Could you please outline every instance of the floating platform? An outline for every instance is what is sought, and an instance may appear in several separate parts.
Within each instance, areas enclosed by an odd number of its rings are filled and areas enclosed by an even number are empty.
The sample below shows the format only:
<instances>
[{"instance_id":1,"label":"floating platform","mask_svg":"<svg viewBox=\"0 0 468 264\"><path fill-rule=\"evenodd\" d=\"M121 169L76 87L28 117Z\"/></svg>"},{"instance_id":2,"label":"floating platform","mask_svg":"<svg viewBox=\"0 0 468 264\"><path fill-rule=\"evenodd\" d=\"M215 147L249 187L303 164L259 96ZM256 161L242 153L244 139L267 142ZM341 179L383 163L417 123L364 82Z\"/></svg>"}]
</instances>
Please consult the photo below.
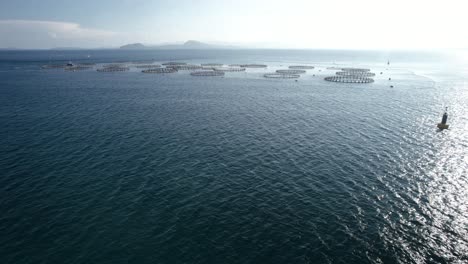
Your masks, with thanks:
<instances>
[{"instance_id":1,"label":"floating platform","mask_svg":"<svg viewBox=\"0 0 468 264\"><path fill-rule=\"evenodd\" d=\"M300 75L296 74L290 74L272 73L267 73L269 74L264 74L265 79L266 78L279 79L295 79L300 78Z\"/></svg>"},{"instance_id":2,"label":"floating platform","mask_svg":"<svg viewBox=\"0 0 468 264\"><path fill-rule=\"evenodd\" d=\"M325 77L324 80L332 82L345 83L373 83L374 81L372 78L356 76L331 76L329 77Z\"/></svg>"},{"instance_id":3,"label":"floating platform","mask_svg":"<svg viewBox=\"0 0 468 264\"><path fill-rule=\"evenodd\" d=\"M295 69L302 70L312 69L316 68L314 66L304 65L292 65L287 68L291 69Z\"/></svg>"},{"instance_id":4,"label":"floating platform","mask_svg":"<svg viewBox=\"0 0 468 264\"><path fill-rule=\"evenodd\" d=\"M193 76L224 76L225 74L224 72L220 71L197 71L189 73Z\"/></svg>"},{"instance_id":5,"label":"floating platform","mask_svg":"<svg viewBox=\"0 0 468 264\"><path fill-rule=\"evenodd\" d=\"M246 68L266 68L269 66L262 64L242 64L238 66L241 66L239 67Z\"/></svg>"},{"instance_id":6,"label":"floating platform","mask_svg":"<svg viewBox=\"0 0 468 264\"><path fill-rule=\"evenodd\" d=\"M276 73L285 74L302 74L306 73L306 70L296 69L283 70L279 69L281 70L276 70Z\"/></svg>"},{"instance_id":7,"label":"floating platform","mask_svg":"<svg viewBox=\"0 0 468 264\"><path fill-rule=\"evenodd\" d=\"M437 124L437 127L440 129L448 129L449 127L449 125L441 123Z\"/></svg>"},{"instance_id":8,"label":"floating platform","mask_svg":"<svg viewBox=\"0 0 468 264\"><path fill-rule=\"evenodd\" d=\"M171 68L155 68L151 69L143 70L142 73L158 74L171 73L176 73L177 71L177 69Z\"/></svg>"}]
</instances>

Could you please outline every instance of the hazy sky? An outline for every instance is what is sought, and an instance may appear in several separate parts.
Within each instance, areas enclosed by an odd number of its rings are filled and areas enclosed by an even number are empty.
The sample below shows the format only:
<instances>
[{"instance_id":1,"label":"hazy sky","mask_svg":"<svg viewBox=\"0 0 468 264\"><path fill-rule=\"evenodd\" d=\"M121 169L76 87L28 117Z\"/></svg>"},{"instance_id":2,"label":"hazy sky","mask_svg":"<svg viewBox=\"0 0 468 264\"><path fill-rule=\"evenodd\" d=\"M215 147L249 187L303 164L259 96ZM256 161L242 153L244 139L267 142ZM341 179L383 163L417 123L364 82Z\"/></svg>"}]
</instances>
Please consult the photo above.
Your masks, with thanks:
<instances>
[{"instance_id":1,"label":"hazy sky","mask_svg":"<svg viewBox=\"0 0 468 264\"><path fill-rule=\"evenodd\" d=\"M366 49L395 49L468 48L468 1L464 0L286 0L279 1L247 0L224 1L220 0L165 0L161 1L141 0L28 0L0 0L0 47L39 48L62 47L102 47L117 46L134 42L153 44L172 42L179 42L191 39L207 42L222 42L259 47L278 48L333 48Z\"/></svg>"}]
</instances>

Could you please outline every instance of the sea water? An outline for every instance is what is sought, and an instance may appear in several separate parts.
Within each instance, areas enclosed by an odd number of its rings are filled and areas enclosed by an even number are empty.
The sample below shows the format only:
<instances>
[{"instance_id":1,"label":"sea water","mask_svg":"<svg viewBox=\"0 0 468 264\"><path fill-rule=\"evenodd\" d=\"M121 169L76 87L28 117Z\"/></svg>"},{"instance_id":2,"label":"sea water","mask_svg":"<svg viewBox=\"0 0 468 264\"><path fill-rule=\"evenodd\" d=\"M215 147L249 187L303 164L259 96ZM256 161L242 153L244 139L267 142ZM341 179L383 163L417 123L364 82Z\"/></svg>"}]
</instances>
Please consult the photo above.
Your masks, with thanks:
<instances>
[{"instance_id":1,"label":"sea water","mask_svg":"<svg viewBox=\"0 0 468 264\"><path fill-rule=\"evenodd\" d=\"M2 263L346 263L467 263L468 257L468 72L462 58L439 53L366 51L248 50L136 51L0 51L0 255ZM72 72L40 69L43 64L75 62L111 63L143 60L155 62L180 61L191 63L264 63L268 69L249 69L245 72L226 73L225 77L195 77L184 71L173 74L144 74L133 66L129 72L101 73L94 70ZM365 67L377 74L372 84L343 84L323 81L334 73L326 67ZM265 79L262 75L295 64L315 65L297 81ZM435 128L447 106L450 129L442 131Z\"/></svg>"}]
</instances>

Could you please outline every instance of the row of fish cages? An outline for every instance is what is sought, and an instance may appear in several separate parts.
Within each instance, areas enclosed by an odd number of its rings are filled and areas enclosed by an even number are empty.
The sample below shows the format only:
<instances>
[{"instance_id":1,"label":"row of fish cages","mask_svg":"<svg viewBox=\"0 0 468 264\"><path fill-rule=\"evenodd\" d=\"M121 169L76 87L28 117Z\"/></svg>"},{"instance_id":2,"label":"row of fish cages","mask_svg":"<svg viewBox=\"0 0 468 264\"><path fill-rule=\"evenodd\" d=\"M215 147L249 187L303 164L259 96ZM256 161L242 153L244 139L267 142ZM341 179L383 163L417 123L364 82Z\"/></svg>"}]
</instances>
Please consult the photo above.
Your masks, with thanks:
<instances>
[{"instance_id":1,"label":"row of fish cages","mask_svg":"<svg viewBox=\"0 0 468 264\"><path fill-rule=\"evenodd\" d=\"M349 67L343 68L334 67L330 67L326 69L333 70L337 70L339 71L335 73L335 76L331 76L327 77L324 78L325 81L341 83L373 83L374 81L373 77L375 76L375 73L370 72L370 69L364 68L353 68Z\"/></svg>"},{"instance_id":2,"label":"row of fish cages","mask_svg":"<svg viewBox=\"0 0 468 264\"><path fill-rule=\"evenodd\" d=\"M64 69L67 71L78 71L95 69L98 72L124 72L129 71L133 68L139 69L141 72L146 73L162 74L167 73L175 73L181 71L190 71L193 76L223 76L228 72L245 72L248 68L257 69L265 69L269 66L265 64L234 64L212 63L190 64L185 62L171 61L159 64L155 64L155 60L144 60L146 61L122 62L100 63L99 64L91 63L85 63L73 64L70 62L66 64L52 64L41 66L45 69ZM288 79L301 77L299 75L306 73L307 70L314 69L314 66L306 65L292 65L285 69L276 70L274 73L268 73L264 75L265 78Z\"/></svg>"},{"instance_id":3,"label":"row of fish cages","mask_svg":"<svg viewBox=\"0 0 468 264\"><path fill-rule=\"evenodd\" d=\"M324 78L326 81L342 83L373 83L374 81L372 78L356 76L329 76L331 77L326 77Z\"/></svg>"},{"instance_id":4,"label":"row of fish cages","mask_svg":"<svg viewBox=\"0 0 468 264\"><path fill-rule=\"evenodd\" d=\"M178 70L174 68L155 68L151 69L143 70L142 73L155 74L159 74L174 73L178 72Z\"/></svg>"}]
</instances>

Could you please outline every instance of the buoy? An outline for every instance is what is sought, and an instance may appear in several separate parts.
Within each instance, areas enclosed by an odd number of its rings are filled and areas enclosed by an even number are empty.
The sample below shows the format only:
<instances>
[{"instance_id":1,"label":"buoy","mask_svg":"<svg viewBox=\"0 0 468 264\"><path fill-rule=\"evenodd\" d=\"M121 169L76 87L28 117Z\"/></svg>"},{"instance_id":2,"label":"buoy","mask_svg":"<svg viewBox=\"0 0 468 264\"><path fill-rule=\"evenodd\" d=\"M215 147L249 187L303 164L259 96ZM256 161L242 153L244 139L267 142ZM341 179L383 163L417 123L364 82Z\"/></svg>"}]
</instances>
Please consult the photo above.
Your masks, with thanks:
<instances>
[{"instance_id":1,"label":"buoy","mask_svg":"<svg viewBox=\"0 0 468 264\"><path fill-rule=\"evenodd\" d=\"M394 88L394 86L392 85L390 85L390 88Z\"/></svg>"},{"instance_id":2,"label":"buoy","mask_svg":"<svg viewBox=\"0 0 468 264\"><path fill-rule=\"evenodd\" d=\"M447 106L446 109L443 115L441 123L437 124L437 127L442 130L444 129L448 129L449 127L450 126L446 124L447 122L448 117L447 110Z\"/></svg>"},{"instance_id":3,"label":"buoy","mask_svg":"<svg viewBox=\"0 0 468 264\"><path fill-rule=\"evenodd\" d=\"M391 78L388 79L391 80Z\"/></svg>"}]
</instances>

